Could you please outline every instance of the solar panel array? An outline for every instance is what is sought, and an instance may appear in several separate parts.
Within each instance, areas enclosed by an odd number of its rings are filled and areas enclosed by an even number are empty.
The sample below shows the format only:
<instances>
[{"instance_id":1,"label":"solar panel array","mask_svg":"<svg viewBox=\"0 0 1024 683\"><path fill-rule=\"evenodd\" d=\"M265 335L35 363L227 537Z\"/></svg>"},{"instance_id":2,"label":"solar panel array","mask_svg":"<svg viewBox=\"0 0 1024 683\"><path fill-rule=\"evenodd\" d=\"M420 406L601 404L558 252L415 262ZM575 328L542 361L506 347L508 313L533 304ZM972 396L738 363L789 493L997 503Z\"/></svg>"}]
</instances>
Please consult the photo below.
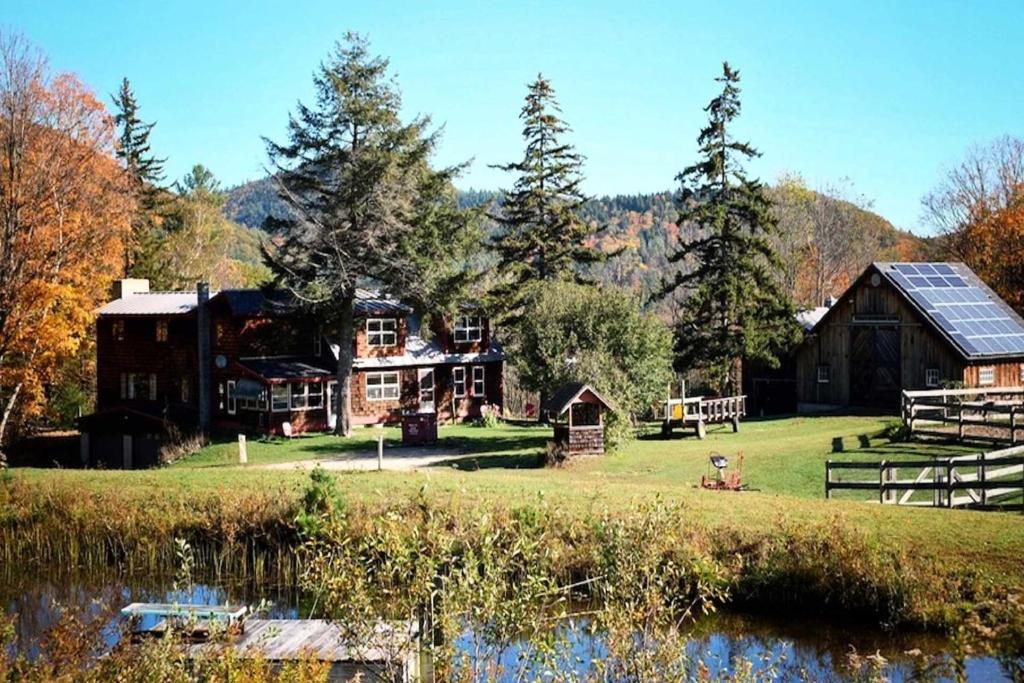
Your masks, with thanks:
<instances>
[{"instance_id":1,"label":"solar panel array","mask_svg":"<svg viewBox=\"0 0 1024 683\"><path fill-rule=\"evenodd\" d=\"M971 275L962 274L949 263L895 263L889 265L887 273L969 356L1024 354L1024 326L1002 303L998 301Z\"/></svg>"}]
</instances>

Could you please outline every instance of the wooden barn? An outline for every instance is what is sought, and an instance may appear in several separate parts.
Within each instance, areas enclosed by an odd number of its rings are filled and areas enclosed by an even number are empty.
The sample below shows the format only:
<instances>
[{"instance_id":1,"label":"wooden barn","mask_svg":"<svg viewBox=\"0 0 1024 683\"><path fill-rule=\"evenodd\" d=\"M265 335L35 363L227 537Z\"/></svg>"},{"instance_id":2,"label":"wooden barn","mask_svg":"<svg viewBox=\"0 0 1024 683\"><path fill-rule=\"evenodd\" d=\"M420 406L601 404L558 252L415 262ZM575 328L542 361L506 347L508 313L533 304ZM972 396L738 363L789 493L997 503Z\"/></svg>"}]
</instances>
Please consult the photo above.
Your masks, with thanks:
<instances>
[{"instance_id":1,"label":"wooden barn","mask_svg":"<svg viewBox=\"0 0 1024 683\"><path fill-rule=\"evenodd\" d=\"M874 262L812 327L796 353L796 386L798 410L804 413L850 406L892 411L899 408L901 390L961 385L968 387L1019 386L1024 378L1024 320L962 263L904 263Z\"/></svg>"}]
</instances>

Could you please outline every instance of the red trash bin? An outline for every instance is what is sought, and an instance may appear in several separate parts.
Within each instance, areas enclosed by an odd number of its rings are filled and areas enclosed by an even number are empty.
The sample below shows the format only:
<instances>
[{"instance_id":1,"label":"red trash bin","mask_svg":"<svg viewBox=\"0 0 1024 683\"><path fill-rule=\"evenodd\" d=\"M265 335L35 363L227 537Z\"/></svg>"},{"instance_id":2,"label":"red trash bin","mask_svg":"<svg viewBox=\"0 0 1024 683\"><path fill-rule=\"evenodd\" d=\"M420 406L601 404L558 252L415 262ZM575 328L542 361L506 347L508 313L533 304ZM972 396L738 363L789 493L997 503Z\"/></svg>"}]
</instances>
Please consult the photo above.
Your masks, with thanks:
<instances>
[{"instance_id":1,"label":"red trash bin","mask_svg":"<svg viewBox=\"0 0 1024 683\"><path fill-rule=\"evenodd\" d=\"M436 413L409 413L402 416L402 445L422 445L437 442L437 424Z\"/></svg>"}]
</instances>

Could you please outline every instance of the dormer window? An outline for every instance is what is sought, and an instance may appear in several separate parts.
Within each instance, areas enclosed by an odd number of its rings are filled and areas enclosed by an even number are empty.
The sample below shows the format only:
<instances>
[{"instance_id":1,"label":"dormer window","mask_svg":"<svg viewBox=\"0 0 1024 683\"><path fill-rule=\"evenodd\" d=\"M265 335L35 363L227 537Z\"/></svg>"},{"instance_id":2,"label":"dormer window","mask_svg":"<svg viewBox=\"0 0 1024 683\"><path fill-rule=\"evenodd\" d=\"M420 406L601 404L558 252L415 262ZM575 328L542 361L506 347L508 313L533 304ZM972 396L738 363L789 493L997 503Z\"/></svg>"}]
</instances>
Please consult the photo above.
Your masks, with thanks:
<instances>
[{"instance_id":1,"label":"dormer window","mask_svg":"<svg viewBox=\"0 0 1024 683\"><path fill-rule=\"evenodd\" d=\"M388 347L397 345L397 320L394 318L369 318L366 323L367 341L368 346L373 347Z\"/></svg>"},{"instance_id":2,"label":"dormer window","mask_svg":"<svg viewBox=\"0 0 1024 683\"><path fill-rule=\"evenodd\" d=\"M455 320L454 333L454 339L455 343L479 342L483 339L484 323L484 318L480 316L461 316Z\"/></svg>"}]
</instances>

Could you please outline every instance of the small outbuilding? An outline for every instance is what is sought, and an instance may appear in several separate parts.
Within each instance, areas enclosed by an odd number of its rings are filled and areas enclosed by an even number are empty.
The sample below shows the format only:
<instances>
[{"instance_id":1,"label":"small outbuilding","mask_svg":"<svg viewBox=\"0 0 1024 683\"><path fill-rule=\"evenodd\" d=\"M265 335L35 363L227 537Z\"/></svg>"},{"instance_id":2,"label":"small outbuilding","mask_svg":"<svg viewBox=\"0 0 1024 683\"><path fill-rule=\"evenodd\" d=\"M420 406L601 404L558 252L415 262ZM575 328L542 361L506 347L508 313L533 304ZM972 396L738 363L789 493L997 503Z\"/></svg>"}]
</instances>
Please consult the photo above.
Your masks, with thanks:
<instances>
[{"instance_id":1,"label":"small outbuilding","mask_svg":"<svg viewBox=\"0 0 1024 683\"><path fill-rule=\"evenodd\" d=\"M545 405L545 410L554 427L554 441L567 455L600 454L605 453L603 418L604 412L615 409L613 404L602 396L592 386L582 383L570 383L560 387Z\"/></svg>"}]
</instances>

